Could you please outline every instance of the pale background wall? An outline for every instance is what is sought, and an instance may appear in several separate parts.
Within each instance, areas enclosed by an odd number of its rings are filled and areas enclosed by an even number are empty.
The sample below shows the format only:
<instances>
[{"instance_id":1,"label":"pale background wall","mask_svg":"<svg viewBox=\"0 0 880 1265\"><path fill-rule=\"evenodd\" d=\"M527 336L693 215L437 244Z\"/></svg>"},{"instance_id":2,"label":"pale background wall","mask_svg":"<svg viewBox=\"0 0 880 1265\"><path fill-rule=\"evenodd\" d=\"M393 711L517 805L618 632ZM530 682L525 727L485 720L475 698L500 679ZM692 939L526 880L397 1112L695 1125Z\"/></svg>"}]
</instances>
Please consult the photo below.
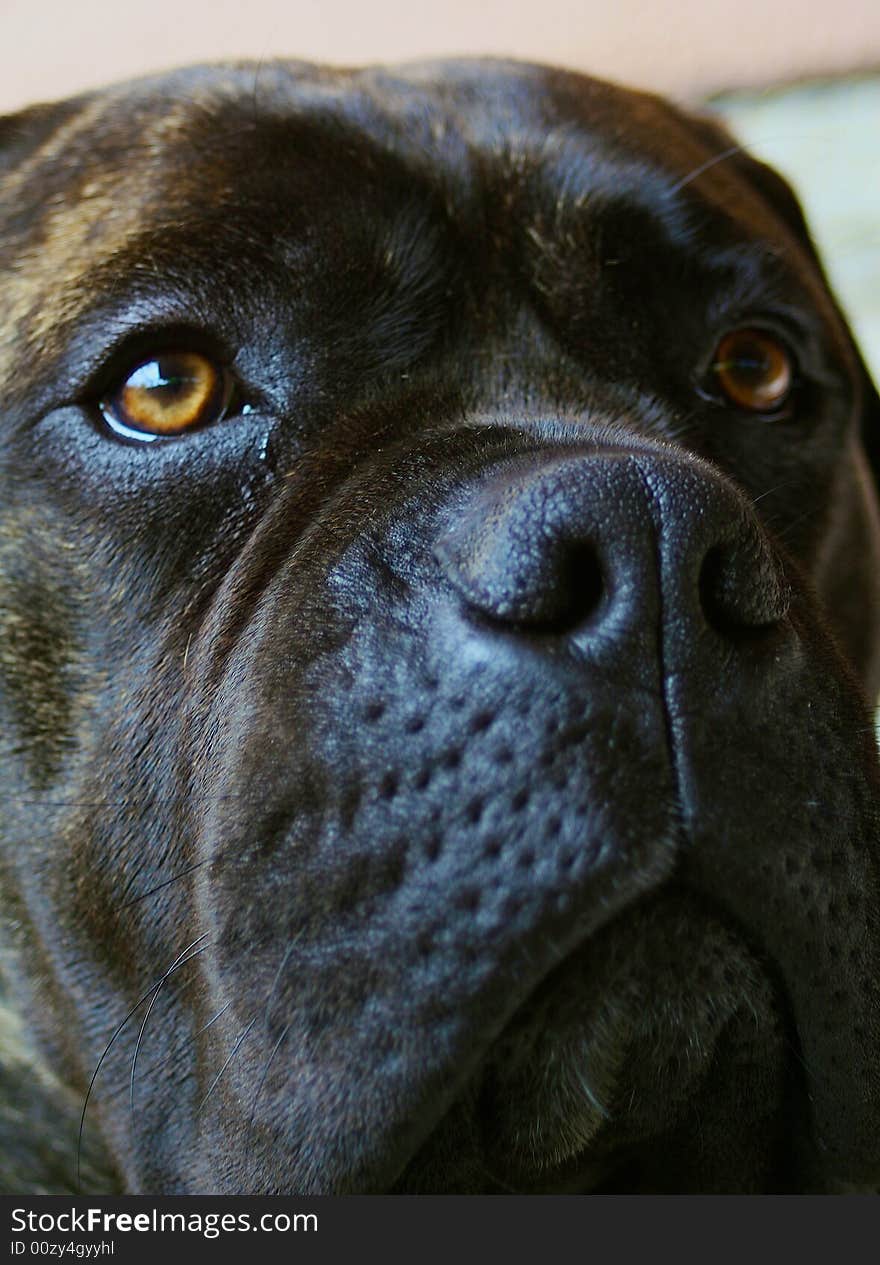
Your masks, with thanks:
<instances>
[{"instance_id":1,"label":"pale background wall","mask_svg":"<svg viewBox=\"0 0 880 1265\"><path fill-rule=\"evenodd\" d=\"M880 0L511 0L178 0L0 0L0 114L34 100L61 96L135 74L198 60L286 55L346 64L457 54L499 54L565 64L690 100L726 89L755 88L818 76L874 69L874 78L779 94L728 99L723 106L745 142L795 179L840 294L880 378Z\"/></svg>"},{"instance_id":2,"label":"pale background wall","mask_svg":"<svg viewBox=\"0 0 880 1265\"><path fill-rule=\"evenodd\" d=\"M150 0L146 4L119 0L0 0L0 111L141 72L203 59L286 55L348 63L459 53L494 53L562 63L683 97L734 86L755 85L803 75L880 65L880 0L669 0L668 4L634 0L280 0Z\"/></svg>"}]
</instances>

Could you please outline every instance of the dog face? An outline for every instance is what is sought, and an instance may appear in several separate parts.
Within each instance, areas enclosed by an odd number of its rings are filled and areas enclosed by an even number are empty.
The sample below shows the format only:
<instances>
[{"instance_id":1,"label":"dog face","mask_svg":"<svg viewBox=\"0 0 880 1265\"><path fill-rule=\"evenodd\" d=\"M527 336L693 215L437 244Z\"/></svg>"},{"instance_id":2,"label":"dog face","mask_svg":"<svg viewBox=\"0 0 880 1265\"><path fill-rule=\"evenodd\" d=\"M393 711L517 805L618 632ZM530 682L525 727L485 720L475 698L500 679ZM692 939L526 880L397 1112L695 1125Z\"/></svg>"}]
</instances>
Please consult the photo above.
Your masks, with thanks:
<instances>
[{"instance_id":1,"label":"dog face","mask_svg":"<svg viewBox=\"0 0 880 1265\"><path fill-rule=\"evenodd\" d=\"M868 700L880 687L880 531L871 462L880 442L877 401L786 186L714 127L654 99L566 73L498 62L352 72L287 65L193 69L8 119L2 141L2 503L0 507L0 713L3 719L3 883L11 983L56 1070L84 1099L127 1190L159 1192L867 1190L880 1179L878 773Z\"/></svg>"}]
</instances>

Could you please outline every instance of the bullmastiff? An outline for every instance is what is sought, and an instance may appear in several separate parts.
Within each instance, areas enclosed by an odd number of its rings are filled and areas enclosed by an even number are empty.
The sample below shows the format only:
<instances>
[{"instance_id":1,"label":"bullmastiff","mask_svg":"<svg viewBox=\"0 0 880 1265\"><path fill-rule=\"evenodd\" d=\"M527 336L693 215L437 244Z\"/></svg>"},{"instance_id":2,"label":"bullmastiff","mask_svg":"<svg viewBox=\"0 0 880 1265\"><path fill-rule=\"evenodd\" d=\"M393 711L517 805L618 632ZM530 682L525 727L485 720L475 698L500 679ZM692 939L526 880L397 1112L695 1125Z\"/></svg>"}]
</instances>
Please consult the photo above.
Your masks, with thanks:
<instances>
[{"instance_id":1,"label":"bullmastiff","mask_svg":"<svg viewBox=\"0 0 880 1265\"><path fill-rule=\"evenodd\" d=\"M3 960L8 1002L41 1060L6 1065L3 1148L10 1186L160 1193L869 1192L880 1184L880 781L870 705L880 686L880 406L788 186L713 123L655 98L555 69L485 60L349 71L285 62L191 68L27 110L0 123L0 668Z\"/></svg>"}]
</instances>

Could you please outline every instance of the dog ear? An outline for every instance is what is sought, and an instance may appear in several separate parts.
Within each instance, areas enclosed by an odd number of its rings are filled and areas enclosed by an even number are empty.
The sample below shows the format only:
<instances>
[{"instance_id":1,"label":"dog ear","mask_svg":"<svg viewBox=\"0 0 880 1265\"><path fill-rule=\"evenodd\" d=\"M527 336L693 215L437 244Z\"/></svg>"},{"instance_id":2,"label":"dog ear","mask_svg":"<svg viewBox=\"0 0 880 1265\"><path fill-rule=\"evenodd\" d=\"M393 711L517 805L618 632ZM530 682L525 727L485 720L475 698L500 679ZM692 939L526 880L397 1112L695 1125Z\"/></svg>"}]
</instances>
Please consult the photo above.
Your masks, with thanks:
<instances>
[{"instance_id":1,"label":"dog ear","mask_svg":"<svg viewBox=\"0 0 880 1265\"><path fill-rule=\"evenodd\" d=\"M796 238L809 257L821 277L844 326L848 331L859 378L862 442L880 490L880 396L864 358L852 334L848 320L838 304L812 237L798 198L788 181L771 166L755 158L739 145L735 137L716 119L704 116L693 120L701 139L719 155L718 161L731 165L753 190L757 192Z\"/></svg>"}]
</instances>

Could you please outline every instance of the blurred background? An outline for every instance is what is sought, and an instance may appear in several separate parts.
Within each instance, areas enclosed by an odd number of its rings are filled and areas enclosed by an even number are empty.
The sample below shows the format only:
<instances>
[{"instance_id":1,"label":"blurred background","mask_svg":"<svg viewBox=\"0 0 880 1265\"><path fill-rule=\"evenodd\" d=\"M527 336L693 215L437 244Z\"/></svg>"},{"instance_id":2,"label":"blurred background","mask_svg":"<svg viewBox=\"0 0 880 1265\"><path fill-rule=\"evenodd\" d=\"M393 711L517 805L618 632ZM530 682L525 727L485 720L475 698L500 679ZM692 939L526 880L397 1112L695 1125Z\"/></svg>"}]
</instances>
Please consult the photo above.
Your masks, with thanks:
<instances>
[{"instance_id":1,"label":"blurred background","mask_svg":"<svg viewBox=\"0 0 880 1265\"><path fill-rule=\"evenodd\" d=\"M342 63L397 60L431 55L490 53L565 64L682 97L809 76L876 68L880 60L880 2L876 0L484 0L201 0L151 0L145 4L111 0L0 0L0 110L40 97L65 95L107 80L200 59L286 55Z\"/></svg>"},{"instance_id":2,"label":"blurred background","mask_svg":"<svg viewBox=\"0 0 880 1265\"><path fill-rule=\"evenodd\" d=\"M460 54L493 54L553 62L644 87L721 112L751 148L783 170L797 185L831 274L877 374L880 370L880 0L481 0L182 0L150 0L147 4L105 0L0 0L0 114L40 99L63 96L116 79L197 60L289 56L348 64Z\"/></svg>"}]
</instances>

